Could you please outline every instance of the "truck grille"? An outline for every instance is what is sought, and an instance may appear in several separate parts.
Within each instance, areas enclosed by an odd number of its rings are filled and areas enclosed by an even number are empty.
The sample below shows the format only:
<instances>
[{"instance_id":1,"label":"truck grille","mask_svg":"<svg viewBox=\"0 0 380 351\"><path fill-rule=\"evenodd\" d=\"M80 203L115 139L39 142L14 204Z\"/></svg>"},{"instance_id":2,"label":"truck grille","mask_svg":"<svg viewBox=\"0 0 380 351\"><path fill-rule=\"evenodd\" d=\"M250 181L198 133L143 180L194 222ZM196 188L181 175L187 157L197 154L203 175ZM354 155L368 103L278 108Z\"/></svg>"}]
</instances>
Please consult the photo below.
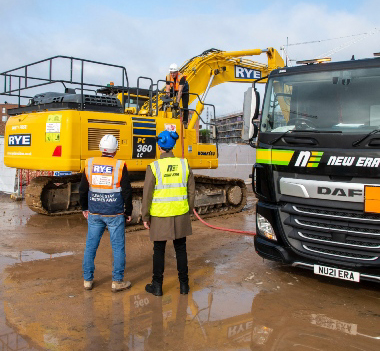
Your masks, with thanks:
<instances>
[{"instance_id":1,"label":"truck grille","mask_svg":"<svg viewBox=\"0 0 380 351\"><path fill-rule=\"evenodd\" d=\"M319 257L342 259L354 262L379 260L380 254L380 230L379 225L380 219L380 215L363 213L362 211L327 208L286 203L281 207L281 217L285 224L284 230L290 244L296 249L308 255L315 255Z\"/></svg>"},{"instance_id":2,"label":"truck grille","mask_svg":"<svg viewBox=\"0 0 380 351\"><path fill-rule=\"evenodd\" d=\"M375 214L368 214L348 212L339 211L335 210L331 210L316 208L312 208L296 205L294 205L294 210L300 213L307 214L314 214L320 216L332 217L347 218L347 219L352 218L362 221L368 220L371 221L375 221L380 222L380 216Z\"/></svg>"},{"instance_id":3,"label":"truck grille","mask_svg":"<svg viewBox=\"0 0 380 351\"><path fill-rule=\"evenodd\" d=\"M306 220L295 219L296 223L305 226L307 226L312 228L329 229L327 230L338 231L357 233L366 234L380 235L380 230L378 229L363 228L357 227L352 227L344 225L340 225L332 223L323 223L314 221Z\"/></svg>"},{"instance_id":4,"label":"truck grille","mask_svg":"<svg viewBox=\"0 0 380 351\"><path fill-rule=\"evenodd\" d=\"M303 245L304 248L309 251L321 253L334 256L348 258L366 260L375 260L379 257L375 256L372 256L363 254L349 253L342 251L338 250L334 250L313 246L307 245Z\"/></svg>"}]
</instances>

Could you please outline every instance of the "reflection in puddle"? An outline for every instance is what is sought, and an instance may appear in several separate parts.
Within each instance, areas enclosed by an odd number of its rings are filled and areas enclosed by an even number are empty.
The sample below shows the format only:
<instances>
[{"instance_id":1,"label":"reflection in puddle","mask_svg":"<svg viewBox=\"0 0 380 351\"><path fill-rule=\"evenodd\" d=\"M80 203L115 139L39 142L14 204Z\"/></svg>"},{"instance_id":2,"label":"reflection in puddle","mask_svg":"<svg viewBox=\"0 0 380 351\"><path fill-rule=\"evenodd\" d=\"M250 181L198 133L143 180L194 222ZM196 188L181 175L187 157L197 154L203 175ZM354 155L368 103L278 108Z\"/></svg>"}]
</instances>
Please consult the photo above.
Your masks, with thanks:
<instances>
[{"instance_id":1,"label":"reflection in puddle","mask_svg":"<svg viewBox=\"0 0 380 351\"><path fill-rule=\"evenodd\" d=\"M380 336L373 336L364 334L358 332L358 325L354 323L347 323L339 320L333 319L321 314L311 314L311 324L312 324L328 329L339 331L347 334L354 335L358 335L370 338L376 340L380 340Z\"/></svg>"},{"instance_id":2,"label":"reflection in puddle","mask_svg":"<svg viewBox=\"0 0 380 351\"><path fill-rule=\"evenodd\" d=\"M6 318L6 314L4 309L3 296L3 290L0 290L0 350L8 351L29 350L36 350L27 339L19 334L12 326ZM17 260L11 257L0 256L0 283L3 287L3 282L1 278L1 271L7 266L17 263Z\"/></svg>"},{"instance_id":3,"label":"reflection in puddle","mask_svg":"<svg viewBox=\"0 0 380 351\"><path fill-rule=\"evenodd\" d=\"M26 251L12 252L6 252L0 253L5 257L12 258L15 260L14 263L27 262L39 260L51 259L59 257L69 256L74 254L74 252L65 252L55 253L51 254L39 251L27 250ZM1 258L0 256L0 260L1 262Z\"/></svg>"},{"instance_id":4,"label":"reflection in puddle","mask_svg":"<svg viewBox=\"0 0 380 351\"><path fill-rule=\"evenodd\" d=\"M13 333L29 347L25 340L30 340L40 348L66 350L80 349L141 350L287 350L378 350L380 345L378 327L378 305L365 297L357 297L357 308L348 308L347 300L350 293L340 289L341 304L337 304L335 299L326 294L315 294L314 288L306 285L299 289L282 283L278 291L267 291L246 282L239 284L228 283L228 279L219 285L204 286L204 277L215 274L214 268L204 267L192 273L190 282L191 290L189 295L179 295L177 275L170 273L165 278L163 298L146 293L144 288L149 279L145 278L134 282L131 291L115 294L109 290L109 284L96 281L93 291L82 291L81 278L66 279L75 275L69 273L64 277L55 278L58 267L62 265L61 260L47 260L51 258L73 255L72 252L49 254L37 251L24 251L15 256L4 258L10 268L5 282L4 303L0 309L0 314L5 315L0 330L2 334ZM65 260L65 272L72 272L79 264L74 260ZM32 271L44 272L43 278L36 281ZM22 261L41 260L37 264L13 264ZM10 329L10 325L16 326L22 337ZM21 278L28 274L29 282Z\"/></svg>"},{"instance_id":5,"label":"reflection in puddle","mask_svg":"<svg viewBox=\"0 0 380 351\"><path fill-rule=\"evenodd\" d=\"M26 262L38 260L51 259L59 257L67 256L75 254L72 252L65 252L50 254L38 251L23 251L21 252L20 253L19 260L22 262Z\"/></svg>"},{"instance_id":6,"label":"reflection in puddle","mask_svg":"<svg viewBox=\"0 0 380 351\"><path fill-rule=\"evenodd\" d=\"M31 346L27 340L18 334L14 329L7 325L7 321L0 317L0 349L5 351L32 350L38 350ZM0 308L0 315L4 315L4 311L1 303Z\"/></svg>"}]
</instances>

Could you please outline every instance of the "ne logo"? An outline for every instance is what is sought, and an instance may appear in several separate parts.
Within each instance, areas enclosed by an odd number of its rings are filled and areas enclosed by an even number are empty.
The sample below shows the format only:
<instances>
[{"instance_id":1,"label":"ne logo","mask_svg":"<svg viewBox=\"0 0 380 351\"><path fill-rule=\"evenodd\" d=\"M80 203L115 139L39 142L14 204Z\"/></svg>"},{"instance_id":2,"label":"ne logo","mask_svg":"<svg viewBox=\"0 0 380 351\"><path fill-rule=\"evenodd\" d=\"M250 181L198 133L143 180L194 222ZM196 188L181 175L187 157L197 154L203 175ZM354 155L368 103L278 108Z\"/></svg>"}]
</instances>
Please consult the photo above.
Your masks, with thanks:
<instances>
[{"instance_id":1,"label":"ne logo","mask_svg":"<svg viewBox=\"0 0 380 351\"><path fill-rule=\"evenodd\" d=\"M178 165L168 165L167 172L173 172L178 170Z\"/></svg>"}]
</instances>

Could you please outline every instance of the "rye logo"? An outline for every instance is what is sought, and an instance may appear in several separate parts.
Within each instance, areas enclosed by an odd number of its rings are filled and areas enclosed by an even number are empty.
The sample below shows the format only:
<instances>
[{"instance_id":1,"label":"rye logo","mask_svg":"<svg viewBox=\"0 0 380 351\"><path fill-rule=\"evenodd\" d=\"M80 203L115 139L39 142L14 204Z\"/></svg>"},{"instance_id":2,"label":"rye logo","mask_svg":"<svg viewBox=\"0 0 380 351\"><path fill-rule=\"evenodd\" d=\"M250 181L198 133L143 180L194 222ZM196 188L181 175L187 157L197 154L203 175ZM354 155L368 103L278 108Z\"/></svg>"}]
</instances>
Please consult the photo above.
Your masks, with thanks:
<instances>
[{"instance_id":1,"label":"rye logo","mask_svg":"<svg viewBox=\"0 0 380 351\"><path fill-rule=\"evenodd\" d=\"M297 167L318 167L319 164L324 152L312 151L313 152L307 151L301 151L298 156L296 160L295 165Z\"/></svg>"},{"instance_id":2,"label":"rye logo","mask_svg":"<svg viewBox=\"0 0 380 351\"><path fill-rule=\"evenodd\" d=\"M261 77L261 71L240 66L236 65L235 66L235 78L240 79L260 79Z\"/></svg>"}]
</instances>

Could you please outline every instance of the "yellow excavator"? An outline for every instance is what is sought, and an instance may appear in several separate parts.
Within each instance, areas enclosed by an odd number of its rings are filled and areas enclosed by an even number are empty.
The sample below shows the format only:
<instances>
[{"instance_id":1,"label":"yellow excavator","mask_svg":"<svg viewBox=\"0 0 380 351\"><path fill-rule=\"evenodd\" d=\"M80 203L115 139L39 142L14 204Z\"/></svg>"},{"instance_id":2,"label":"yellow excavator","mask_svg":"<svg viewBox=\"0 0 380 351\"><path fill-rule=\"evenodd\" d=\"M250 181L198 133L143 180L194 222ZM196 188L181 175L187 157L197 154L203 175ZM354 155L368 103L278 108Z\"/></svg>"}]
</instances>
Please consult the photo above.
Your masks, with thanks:
<instances>
[{"instance_id":1,"label":"yellow excavator","mask_svg":"<svg viewBox=\"0 0 380 351\"><path fill-rule=\"evenodd\" d=\"M85 160L90 157L100 156L99 141L106 134L112 134L117 138L119 145L116 157L125 160L132 180L134 209L132 224L140 223L143 180L147 165L158 157L155 138L162 130L176 130L181 137L174 151L175 156L186 157L192 169L214 169L218 167L218 156L217 145L198 143L197 124L202 112L209 89L224 82L265 83L269 72L284 65L282 58L274 48L227 52L211 49L189 60L182 65L180 72L186 76L189 84L189 105L197 100L196 108L190 111L191 120L185 129L179 112L173 108L173 99L166 98L165 89L158 86L166 83L165 79L154 83L151 78L139 77L135 88L130 87L126 67L94 61L64 56L57 56L3 72L4 88L2 95L18 97L20 107L7 111L11 115L6 124L4 163L9 167L23 169L66 172L70 175L36 177L26 188L25 196L27 205L35 212L48 215L61 215L80 211L78 187ZM196 175L196 195L195 206L198 212L209 216L240 211L246 203L246 187L242 179L219 178ZM106 69L114 71L118 84L100 85L84 81L89 72L101 72ZM64 92L48 92L30 96L25 93L47 85L63 86ZM256 62L243 57L266 54L267 64ZM21 98L29 98L29 103L21 108ZM145 83L149 88L141 88Z\"/></svg>"}]
</instances>

